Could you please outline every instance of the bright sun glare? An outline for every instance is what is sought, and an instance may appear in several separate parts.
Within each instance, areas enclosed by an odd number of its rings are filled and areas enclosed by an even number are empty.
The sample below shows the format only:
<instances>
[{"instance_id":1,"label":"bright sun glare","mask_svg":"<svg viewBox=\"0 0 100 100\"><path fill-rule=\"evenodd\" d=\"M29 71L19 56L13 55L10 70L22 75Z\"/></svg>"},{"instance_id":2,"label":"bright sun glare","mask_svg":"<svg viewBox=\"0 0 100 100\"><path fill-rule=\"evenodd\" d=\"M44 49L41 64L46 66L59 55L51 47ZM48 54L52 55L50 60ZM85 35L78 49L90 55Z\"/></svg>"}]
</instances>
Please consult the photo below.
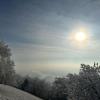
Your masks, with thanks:
<instances>
[{"instance_id":1,"label":"bright sun glare","mask_svg":"<svg viewBox=\"0 0 100 100\"><path fill-rule=\"evenodd\" d=\"M87 37L85 33L83 32L77 32L75 35L75 40L79 41L80 42L84 42L85 41Z\"/></svg>"},{"instance_id":2,"label":"bright sun glare","mask_svg":"<svg viewBox=\"0 0 100 100\"><path fill-rule=\"evenodd\" d=\"M79 48L84 48L89 44L90 38L88 30L84 28L80 28L76 30L71 33L70 33L69 37L68 37L72 46Z\"/></svg>"}]
</instances>

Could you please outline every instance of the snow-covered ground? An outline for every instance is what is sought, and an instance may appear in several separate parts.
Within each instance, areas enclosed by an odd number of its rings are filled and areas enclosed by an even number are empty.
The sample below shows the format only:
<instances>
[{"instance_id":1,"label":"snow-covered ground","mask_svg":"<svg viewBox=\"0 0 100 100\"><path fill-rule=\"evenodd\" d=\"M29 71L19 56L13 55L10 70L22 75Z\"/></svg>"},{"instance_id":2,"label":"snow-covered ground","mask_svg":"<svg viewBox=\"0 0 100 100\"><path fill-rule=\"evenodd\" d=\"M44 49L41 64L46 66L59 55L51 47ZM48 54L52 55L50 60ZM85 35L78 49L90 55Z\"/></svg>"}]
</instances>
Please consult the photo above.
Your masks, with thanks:
<instances>
[{"instance_id":1,"label":"snow-covered ground","mask_svg":"<svg viewBox=\"0 0 100 100\"><path fill-rule=\"evenodd\" d=\"M0 100L43 100L41 99L27 93L15 88L5 85L0 84Z\"/></svg>"}]
</instances>

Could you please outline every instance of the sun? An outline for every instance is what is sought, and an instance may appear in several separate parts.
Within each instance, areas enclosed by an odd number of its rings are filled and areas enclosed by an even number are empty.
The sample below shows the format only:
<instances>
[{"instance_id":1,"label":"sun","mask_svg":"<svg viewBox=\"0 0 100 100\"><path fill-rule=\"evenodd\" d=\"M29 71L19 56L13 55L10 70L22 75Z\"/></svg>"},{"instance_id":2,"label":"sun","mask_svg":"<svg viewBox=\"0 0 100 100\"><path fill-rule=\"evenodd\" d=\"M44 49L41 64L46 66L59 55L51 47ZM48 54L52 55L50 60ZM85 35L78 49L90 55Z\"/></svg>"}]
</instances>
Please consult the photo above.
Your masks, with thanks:
<instances>
[{"instance_id":1,"label":"sun","mask_svg":"<svg viewBox=\"0 0 100 100\"><path fill-rule=\"evenodd\" d=\"M86 40L87 36L85 32L80 32L82 31L78 32L77 32L74 37L76 41L83 42Z\"/></svg>"},{"instance_id":2,"label":"sun","mask_svg":"<svg viewBox=\"0 0 100 100\"><path fill-rule=\"evenodd\" d=\"M89 44L91 40L90 34L91 36L89 29L85 28L75 28L77 29L73 29L71 33L70 31L68 38L67 39L69 40L70 44L70 46L80 49L82 49L88 46L89 46Z\"/></svg>"}]
</instances>

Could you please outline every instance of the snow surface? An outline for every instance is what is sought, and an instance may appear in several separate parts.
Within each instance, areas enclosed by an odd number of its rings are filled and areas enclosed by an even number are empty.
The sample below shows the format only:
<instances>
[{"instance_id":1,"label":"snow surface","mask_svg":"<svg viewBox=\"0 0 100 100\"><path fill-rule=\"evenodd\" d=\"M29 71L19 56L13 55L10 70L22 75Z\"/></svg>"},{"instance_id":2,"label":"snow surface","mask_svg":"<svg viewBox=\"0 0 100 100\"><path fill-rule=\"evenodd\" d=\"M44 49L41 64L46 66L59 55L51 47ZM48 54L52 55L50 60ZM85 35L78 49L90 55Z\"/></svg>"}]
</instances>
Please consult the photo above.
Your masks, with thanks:
<instances>
[{"instance_id":1,"label":"snow surface","mask_svg":"<svg viewBox=\"0 0 100 100\"><path fill-rule=\"evenodd\" d=\"M0 100L43 100L39 98L27 93L15 88L5 85L0 84Z\"/></svg>"}]
</instances>

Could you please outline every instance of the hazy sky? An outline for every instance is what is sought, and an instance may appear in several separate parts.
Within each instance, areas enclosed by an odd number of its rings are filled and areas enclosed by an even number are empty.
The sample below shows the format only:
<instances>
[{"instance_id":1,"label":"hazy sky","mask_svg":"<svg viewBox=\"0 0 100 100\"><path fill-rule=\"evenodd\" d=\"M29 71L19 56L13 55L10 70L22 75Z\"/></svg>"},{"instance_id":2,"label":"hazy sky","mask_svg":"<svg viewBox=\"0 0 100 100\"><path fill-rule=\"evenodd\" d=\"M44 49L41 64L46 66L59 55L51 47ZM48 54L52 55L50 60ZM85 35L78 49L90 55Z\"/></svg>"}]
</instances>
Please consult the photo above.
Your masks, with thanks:
<instances>
[{"instance_id":1,"label":"hazy sky","mask_svg":"<svg viewBox=\"0 0 100 100\"><path fill-rule=\"evenodd\" d=\"M16 68L17 72L25 74L36 73L34 74L53 75L65 75L70 72L78 72L81 63L91 64L95 61L99 62L100 58L100 51L99 53L100 46L99 41L100 43L100 0L0 0L0 39L6 41L12 51L14 62L15 60ZM78 30L79 27L86 29L89 38L88 42L84 47L84 43L81 44L82 48L81 48L77 45L78 43L73 44L74 40L69 40L69 37L71 37L71 33L75 30L79 31Z\"/></svg>"}]
</instances>

